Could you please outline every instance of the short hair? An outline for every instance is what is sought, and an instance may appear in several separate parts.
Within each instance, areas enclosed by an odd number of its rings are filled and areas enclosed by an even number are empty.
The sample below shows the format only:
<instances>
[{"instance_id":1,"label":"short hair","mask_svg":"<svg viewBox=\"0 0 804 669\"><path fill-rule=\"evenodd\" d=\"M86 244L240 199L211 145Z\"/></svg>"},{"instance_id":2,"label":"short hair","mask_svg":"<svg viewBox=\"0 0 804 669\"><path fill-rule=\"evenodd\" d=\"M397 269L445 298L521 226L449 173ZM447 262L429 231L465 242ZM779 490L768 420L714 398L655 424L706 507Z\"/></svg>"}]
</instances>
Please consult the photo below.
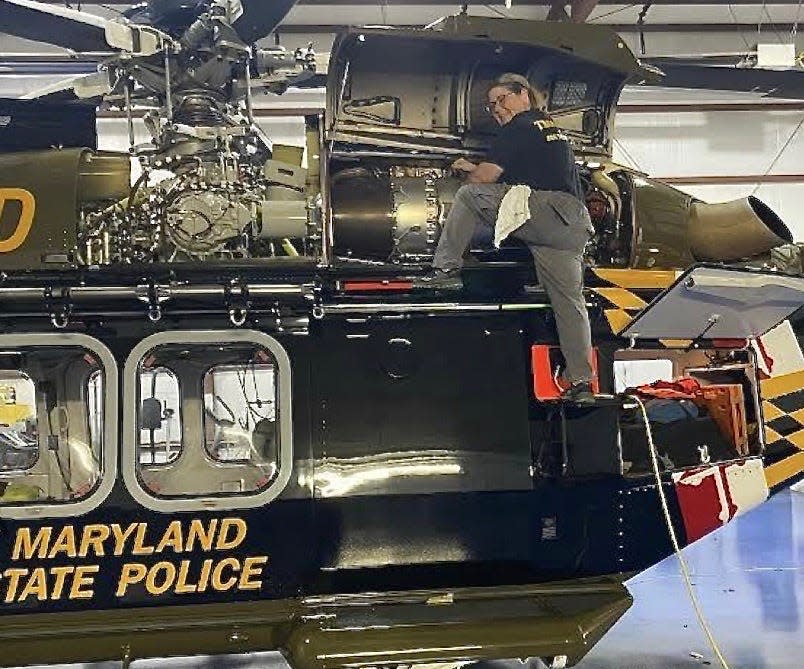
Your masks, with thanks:
<instances>
[{"instance_id":1,"label":"short hair","mask_svg":"<svg viewBox=\"0 0 804 669\"><path fill-rule=\"evenodd\" d=\"M505 87L510 91L517 94L521 93L523 90L527 91L532 108L547 112L547 96L546 92L533 86L525 76L515 73L507 72L498 76L489 86L489 90L496 87Z\"/></svg>"}]
</instances>

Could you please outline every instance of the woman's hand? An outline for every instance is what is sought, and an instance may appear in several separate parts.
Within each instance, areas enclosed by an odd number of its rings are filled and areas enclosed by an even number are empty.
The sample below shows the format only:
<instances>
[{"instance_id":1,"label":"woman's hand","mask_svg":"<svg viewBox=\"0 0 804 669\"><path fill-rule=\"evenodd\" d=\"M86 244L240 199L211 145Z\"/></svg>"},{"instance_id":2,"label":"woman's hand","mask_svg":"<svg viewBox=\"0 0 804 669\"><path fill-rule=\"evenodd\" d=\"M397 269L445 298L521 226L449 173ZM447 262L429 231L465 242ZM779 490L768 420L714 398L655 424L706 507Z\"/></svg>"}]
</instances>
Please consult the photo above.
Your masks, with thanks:
<instances>
[{"instance_id":1,"label":"woman's hand","mask_svg":"<svg viewBox=\"0 0 804 669\"><path fill-rule=\"evenodd\" d=\"M464 172L468 173L473 171L476 168L476 164L473 163L464 158L459 158L451 164L451 168L456 171Z\"/></svg>"}]
</instances>

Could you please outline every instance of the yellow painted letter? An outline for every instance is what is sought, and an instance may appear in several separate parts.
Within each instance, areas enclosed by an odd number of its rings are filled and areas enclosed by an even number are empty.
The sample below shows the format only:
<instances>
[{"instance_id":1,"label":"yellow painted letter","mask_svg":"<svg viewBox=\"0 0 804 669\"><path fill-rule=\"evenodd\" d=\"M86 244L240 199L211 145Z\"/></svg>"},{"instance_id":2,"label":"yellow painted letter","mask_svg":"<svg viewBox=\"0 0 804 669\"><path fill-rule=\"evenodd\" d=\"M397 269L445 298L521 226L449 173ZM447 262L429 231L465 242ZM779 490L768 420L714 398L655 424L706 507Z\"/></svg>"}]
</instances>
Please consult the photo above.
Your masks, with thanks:
<instances>
[{"instance_id":1,"label":"yellow painted letter","mask_svg":"<svg viewBox=\"0 0 804 669\"><path fill-rule=\"evenodd\" d=\"M235 558L230 558L222 559L215 567L212 574L212 585L213 589L220 592L231 589L237 582L237 577L233 575L225 581L221 578L224 567L229 567L235 572L239 571L239 561Z\"/></svg>"},{"instance_id":2,"label":"yellow painted letter","mask_svg":"<svg viewBox=\"0 0 804 669\"><path fill-rule=\"evenodd\" d=\"M100 569L98 565L91 565L87 566L80 566L76 567L69 596L70 599L91 599L94 594L94 590L81 590L82 586L90 586L94 585L94 574L98 573Z\"/></svg>"},{"instance_id":3,"label":"yellow painted letter","mask_svg":"<svg viewBox=\"0 0 804 669\"><path fill-rule=\"evenodd\" d=\"M237 547L245 539L247 531L246 523L242 519L236 518L227 518L222 520L216 546L216 550L228 550ZM234 536L229 538L230 529L234 531Z\"/></svg>"},{"instance_id":4,"label":"yellow painted letter","mask_svg":"<svg viewBox=\"0 0 804 669\"><path fill-rule=\"evenodd\" d=\"M128 586L135 583L142 582L146 575L147 569L145 565L140 563L127 563L122 568L116 592L116 596L121 597L125 595Z\"/></svg>"},{"instance_id":5,"label":"yellow painted letter","mask_svg":"<svg viewBox=\"0 0 804 669\"><path fill-rule=\"evenodd\" d=\"M54 542L47 556L52 559L60 553L64 553L67 557L75 558L77 554L74 526L68 525L63 528Z\"/></svg>"},{"instance_id":6,"label":"yellow painted letter","mask_svg":"<svg viewBox=\"0 0 804 669\"><path fill-rule=\"evenodd\" d=\"M259 556L257 557L249 557L245 559L239 582L238 589L243 590L259 590L262 585L262 570L268 558L265 556ZM257 580L251 580L252 578Z\"/></svg>"},{"instance_id":7,"label":"yellow painted letter","mask_svg":"<svg viewBox=\"0 0 804 669\"><path fill-rule=\"evenodd\" d=\"M35 551L39 558L46 558L51 537L52 528L48 526L39 529L33 542L31 540L30 528L24 527L17 530L15 541L11 557L12 560L18 560L22 556L28 560L33 558Z\"/></svg>"},{"instance_id":8,"label":"yellow painted letter","mask_svg":"<svg viewBox=\"0 0 804 669\"><path fill-rule=\"evenodd\" d=\"M0 253L6 253L14 251L24 243L32 227L36 206L35 199L32 193L24 189L18 188L0 188L0 218L7 201L16 201L20 203L20 214L15 228L9 237L0 240Z\"/></svg>"},{"instance_id":9,"label":"yellow painted letter","mask_svg":"<svg viewBox=\"0 0 804 669\"><path fill-rule=\"evenodd\" d=\"M81 558L87 556L91 545L96 556L104 556L103 542L109 538L111 531L107 525L99 524L94 524L85 526L83 531L78 554Z\"/></svg>"}]
</instances>

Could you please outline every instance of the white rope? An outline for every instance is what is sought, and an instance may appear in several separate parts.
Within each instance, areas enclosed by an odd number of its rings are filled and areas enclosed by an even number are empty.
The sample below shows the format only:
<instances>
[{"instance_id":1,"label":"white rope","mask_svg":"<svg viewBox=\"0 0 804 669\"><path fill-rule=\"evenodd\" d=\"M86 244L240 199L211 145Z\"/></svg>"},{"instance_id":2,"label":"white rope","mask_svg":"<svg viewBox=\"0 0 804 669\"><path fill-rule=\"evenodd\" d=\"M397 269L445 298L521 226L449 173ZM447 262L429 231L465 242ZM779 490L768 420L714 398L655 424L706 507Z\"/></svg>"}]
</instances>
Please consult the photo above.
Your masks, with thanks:
<instances>
[{"instance_id":1,"label":"white rope","mask_svg":"<svg viewBox=\"0 0 804 669\"><path fill-rule=\"evenodd\" d=\"M733 8L731 3L728 3L728 9L733 23L738 30L739 34L747 49L746 54L750 53L753 49L746 38L744 33L739 27L739 22L736 16Z\"/></svg>"},{"instance_id":2,"label":"white rope","mask_svg":"<svg viewBox=\"0 0 804 669\"><path fill-rule=\"evenodd\" d=\"M645 172L625 147L623 143L618 138L614 137L613 142L621 151L627 160L631 161L631 166L635 169L641 172Z\"/></svg>"},{"instance_id":3,"label":"white rope","mask_svg":"<svg viewBox=\"0 0 804 669\"><path fill-rule=\"evenodd\" d=\"M589 20L588 22L594 22L606 17L628 10L640 5L639 1L623 7L607 12Z\"/></svg>"},{"instance_id":4,"label":"white rope","mask_svg":"<svg viewBox=\"0 0 804 669\"><path fill-rule=\"evenodd\" d=\"M793 25L791 31L791 38L794 39L796 38L800 14L803 0L799 0L797 5L797 9Z\"/></svg>"},{"instance_id":5,"label":"white rope","mask_svg":"<svg viewBox=\"0 0 804 669\"><path fill-rule=\"evenodd\" d=\"M657 484L658 492L666 524L676 557L677 557L685 586L699 623L707 638L711 648L723 669L730 669L716 641L700 606L699 602L692 585L688 566L679 546L663 486L658 464L658 458L645 406L639 397L631 395L629 397L637 402L640 407L646 431L653 471Z\"/></svg>"},{"instance_id":6,"label":"white rope","mask_svg":"<svg viewBox=\"0 0 804 669\"><path fill-rule=\"evenodd\" d=\"M804 123L804 115L801 119L793 131L779 151L763 174L761 178L752 191L750 195L755 195L763 183L764 178L768 176L774 167L794 138Z\"/></svg>"}]
</instances>

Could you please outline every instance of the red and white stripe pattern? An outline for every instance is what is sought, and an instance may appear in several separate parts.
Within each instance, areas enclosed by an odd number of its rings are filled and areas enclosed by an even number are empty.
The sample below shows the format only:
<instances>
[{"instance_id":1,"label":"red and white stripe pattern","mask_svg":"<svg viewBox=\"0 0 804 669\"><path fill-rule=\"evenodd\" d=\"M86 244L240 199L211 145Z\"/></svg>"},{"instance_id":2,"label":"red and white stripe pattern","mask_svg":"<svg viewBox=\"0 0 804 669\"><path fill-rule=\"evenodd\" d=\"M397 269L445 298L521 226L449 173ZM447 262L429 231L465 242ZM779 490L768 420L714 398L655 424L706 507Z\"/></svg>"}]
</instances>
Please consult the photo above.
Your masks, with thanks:
<instances>
[{"instance_id":1,"label":"red and white stripe pattern","mask_svg":"<svg viewBox=\"0 0 804 669\"><path fill-rule=\"evenodd\" d=\"M688 540L691 543L725 524L736 516L743 513L760 504L767 499L769 493L761 458L752 458L745 461L736 463L716 464L673 474L673 478Z\"/></svg>"}]
</instances>

